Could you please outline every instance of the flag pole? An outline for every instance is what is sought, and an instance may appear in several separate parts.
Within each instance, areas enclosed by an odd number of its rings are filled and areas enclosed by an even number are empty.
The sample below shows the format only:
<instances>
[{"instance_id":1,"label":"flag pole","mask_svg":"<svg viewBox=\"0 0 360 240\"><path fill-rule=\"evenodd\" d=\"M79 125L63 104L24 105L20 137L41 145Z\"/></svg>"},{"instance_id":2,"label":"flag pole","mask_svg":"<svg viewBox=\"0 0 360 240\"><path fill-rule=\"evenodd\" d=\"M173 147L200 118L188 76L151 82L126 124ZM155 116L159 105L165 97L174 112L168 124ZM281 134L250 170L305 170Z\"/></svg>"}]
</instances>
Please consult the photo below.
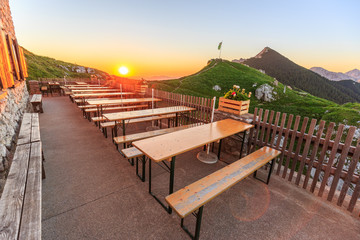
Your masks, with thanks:
<instances>
[{"instance_id":1,"label":"flag pole","mask_svg":"<svg viewBox=\"0 0 360 240\"><path fill-rule=\"evenodd\" d=\"M220 52L219 55L219 59L221 59L222 45L223 41L221 41L220 50L219 48Z\"/></svg>"}]
</instances>

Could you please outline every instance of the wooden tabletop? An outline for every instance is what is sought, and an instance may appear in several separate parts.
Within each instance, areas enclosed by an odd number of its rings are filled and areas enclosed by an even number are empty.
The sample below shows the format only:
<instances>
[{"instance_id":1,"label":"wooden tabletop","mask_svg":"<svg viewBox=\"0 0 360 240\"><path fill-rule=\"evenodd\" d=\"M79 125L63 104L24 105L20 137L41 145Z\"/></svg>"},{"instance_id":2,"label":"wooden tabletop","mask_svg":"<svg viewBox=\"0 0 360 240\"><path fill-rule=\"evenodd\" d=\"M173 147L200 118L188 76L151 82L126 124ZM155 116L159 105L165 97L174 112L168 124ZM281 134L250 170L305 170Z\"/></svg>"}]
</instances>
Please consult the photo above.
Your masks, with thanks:
<instances>
[{"instance_id":1,"label":"wooden tabletop","mask_svg":"<svg viewBox=\"0 0 360 240\"><path fill-rule=\"evenodd\" d=\"M95 97L112 96L128 95L132 95L135 93L127 92L110 92L108 93L88 93L74 94L74 98L78 98Z\"/></svg>"},{"instance_id":2,"label":"wooden tabletop","mask_svg":"<svg viewBox=\"0 0 360 240\"><path fill-rule=\"evenodd\" d=\"M150 102L154 101L155 102L162 101L161 99L157 98L131 98L129 99L99 99L93 100L95 99L89 100L87 100L88 104L93 105L107 105L122 104L139 103Z\"/></svg>"},{"instance_id":3,"label":"wooden tabletop","mask_svg":"<svg viewBox=\"0 0 360 240\"><path fill-rule=\"evenodd\" d=\"M92 92L117 92L120 90L116 89L71 89L71 91L75 93L78 92L85 92L83 93Z\"/></svg>"},{"instance_id":4,"label":"wooden tabletop","mask_svg":"<svg viewBox=\"0 0 360 240\"><path fill-rule=\"evenodd\" d=\"M192 111L197 109L189 107L183 106L176 106L174 107L169 107L150 109L133 111L123 112L111 113L103 114L104 117L110 121L116 121L132 119L137 118L153 116L158 115L172 114L173 113L187 112Z\"/></svg>"},{"instance_id":5,"label":"wooden tabletop","mask_svg":"<svg viewBox=\"0 0 360 240\"><path fill-rule=\"evenodd\" d=\"M227 119L179 131L151 138L133 142L133 145L136 147L152 160L156 162L160 162L183 153L227 137L254 127L253 125L241 122L231 119Z\"/></svg>"},{"instance_id":6,"label":"wooden tabletop","mask_svg":"<svg viewBox=\"0 0 360 240\"><path fill-rule=\"evenodd\" d=\"M81 85L89 85L85 82L75 82L76 84Z\"/></svg>"}]
</instances>

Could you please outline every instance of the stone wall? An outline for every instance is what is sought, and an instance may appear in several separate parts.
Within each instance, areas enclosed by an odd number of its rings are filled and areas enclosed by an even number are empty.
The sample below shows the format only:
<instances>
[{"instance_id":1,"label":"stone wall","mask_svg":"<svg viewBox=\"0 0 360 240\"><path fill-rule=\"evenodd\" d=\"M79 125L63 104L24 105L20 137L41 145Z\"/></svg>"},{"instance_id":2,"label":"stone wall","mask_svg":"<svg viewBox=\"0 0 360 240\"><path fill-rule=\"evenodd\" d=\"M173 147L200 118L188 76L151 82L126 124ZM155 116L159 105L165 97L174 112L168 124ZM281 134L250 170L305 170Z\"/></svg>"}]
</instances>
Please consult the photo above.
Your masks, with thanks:
<instances>
[{"instance_id":1,"label":"stone wall","mask_svg":"<svg viewBox=\"0 0 360 240\"><path fill-rule=\"evenodd\" d=\"M0 27L8 34L9 34L12 39L16 39L14 27L12 18L9 4L9 0L0 0L0 22L1 26Z\"/></svg>"},{"instance_id":2,"label":"stone wall","mask_svg":"<svg viewBox=\"0 0 360 240\"><path fill-rule=\"evenodd\" d=\"M7 94L3 94L0 100L0 194L5 183L5 179L9 166L9 159L11 158L10 154L15 142L20 122L21 122L23 114L29 107L29 95L24 80L23 82L18 83L15 88L10 88L6 90Z\"/></svg>"}]
</instances>

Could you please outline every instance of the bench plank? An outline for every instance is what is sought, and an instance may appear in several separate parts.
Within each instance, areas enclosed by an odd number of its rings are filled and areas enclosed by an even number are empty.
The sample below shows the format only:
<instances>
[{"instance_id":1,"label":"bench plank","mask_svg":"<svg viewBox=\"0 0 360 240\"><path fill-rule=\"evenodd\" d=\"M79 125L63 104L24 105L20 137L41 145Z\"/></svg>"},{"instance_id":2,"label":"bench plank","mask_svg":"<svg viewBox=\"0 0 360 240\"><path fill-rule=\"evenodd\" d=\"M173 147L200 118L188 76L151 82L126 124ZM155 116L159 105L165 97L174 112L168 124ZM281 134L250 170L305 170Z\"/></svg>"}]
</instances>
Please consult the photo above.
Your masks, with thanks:
<instances>
[{"instance_id":1,"label":"bench plank","mask_svg":"<svg viewBox=\"0 0 360 240\"><path fill-rule=\"evenodd\" d=\"M31 139L31 134L32 118L32 114L30 113L24 113L21 125L19 134L18 136L17 145L26 144L26 143L30 143Z\"/></svg>"},{"instance_id":2,"label":"bench plank","mask_svg":"<svg viewBox=\"0 0 360 240\"><path fill-rule=\"evenodd\" d=\"M21 224L20 228L19 239L41 239L41 194L42 182L42 146L41 142L31 143L31 151L29 163L29 167L26 184L26 189L22 214Z\"/></svg>"},{"instance_id":3,"label":"bench plank","mask_svg":"<svg viewBox=\"0 0 360 240\"><path fill-rule=\"evenodd\" d=\"M39 119L39 115L38 113L34 113L32 114L32 118L31 135L31 143L36 142L41 140L40 134Z\"/></svg>"},{"instance_id":4,"label":"bench plank","mask_svg":"<svg viewBox=\"0 0 360 240\"><path fill-rule=\"evenodd\" d=\"M1 224L0 229L0 239L18 239L19 229L23 205L26 180L29 160L30 152L30 144L22 144L24 145L17 146L9 173L0 202L0 220Z\"/></svg>"},{"instance_id":5,"label":"bench plank","mask_svg":"<svg viewBox=\"0 0 360 240\"><path fill-rule=\"evenodd\" d=\"M141 151L134 147L129 148L123 149L121 150L125 157L129 159L129 158L133 158L143 156L143 153Z\"/></svg>"},{"instance_id":6,"label":"bench plank","mask_svg":"<svg viewBox=\"0 0 360 240\"><path fill-rule=\"evenodd\" d=\"M166 201L182 219L199 208L214 198L234 185L254 172L279 155L282 152L268 147L264 147L249 155L215 172L189 185L170 195L165 198Z\"/></svg>"}]
</instances>

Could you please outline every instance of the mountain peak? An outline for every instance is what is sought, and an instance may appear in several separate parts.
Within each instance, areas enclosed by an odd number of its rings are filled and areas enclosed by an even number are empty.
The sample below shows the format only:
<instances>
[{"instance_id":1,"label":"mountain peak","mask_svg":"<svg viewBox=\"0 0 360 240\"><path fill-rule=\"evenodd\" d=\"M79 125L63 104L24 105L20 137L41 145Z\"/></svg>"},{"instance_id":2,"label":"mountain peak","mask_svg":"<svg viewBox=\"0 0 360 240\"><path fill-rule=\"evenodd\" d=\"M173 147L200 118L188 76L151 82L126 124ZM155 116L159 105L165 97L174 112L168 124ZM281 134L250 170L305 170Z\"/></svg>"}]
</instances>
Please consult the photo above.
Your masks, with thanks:
<instances>
[{"instance_id":1,"label":"mountain peak","mask_svg":"<svg viewBox=\"0 0 360 240\"><path fill-rule=\"evenodd\" d=\"M311 67L310 70L328 79L333 81L350 80L357 80L349 75L345 74L341 72L333 72L325 69L321 67Z\"/></svg>"},{"instance_id":2,"label":"mountain peak","mask_svg":"<svg viewBox=\"0 0 360 240\"><path fill-rule=\"evenodd\" d=\"M261 52L257 54L254 58L262 58L262 56L270 50L273 50L271 48L267 47L265 47Z\"/></svg>"},{"instance_id":3,"label":"mountain peak","mask_svg":"<svg viewBox=\"0 0 360 240\"><path fill-rule=\"evenodd\" d=\"M345 74L357 80L360 80L360 70L358 69L354 69L352 70L345 73Z\"/></svg>"}]
</instances>

